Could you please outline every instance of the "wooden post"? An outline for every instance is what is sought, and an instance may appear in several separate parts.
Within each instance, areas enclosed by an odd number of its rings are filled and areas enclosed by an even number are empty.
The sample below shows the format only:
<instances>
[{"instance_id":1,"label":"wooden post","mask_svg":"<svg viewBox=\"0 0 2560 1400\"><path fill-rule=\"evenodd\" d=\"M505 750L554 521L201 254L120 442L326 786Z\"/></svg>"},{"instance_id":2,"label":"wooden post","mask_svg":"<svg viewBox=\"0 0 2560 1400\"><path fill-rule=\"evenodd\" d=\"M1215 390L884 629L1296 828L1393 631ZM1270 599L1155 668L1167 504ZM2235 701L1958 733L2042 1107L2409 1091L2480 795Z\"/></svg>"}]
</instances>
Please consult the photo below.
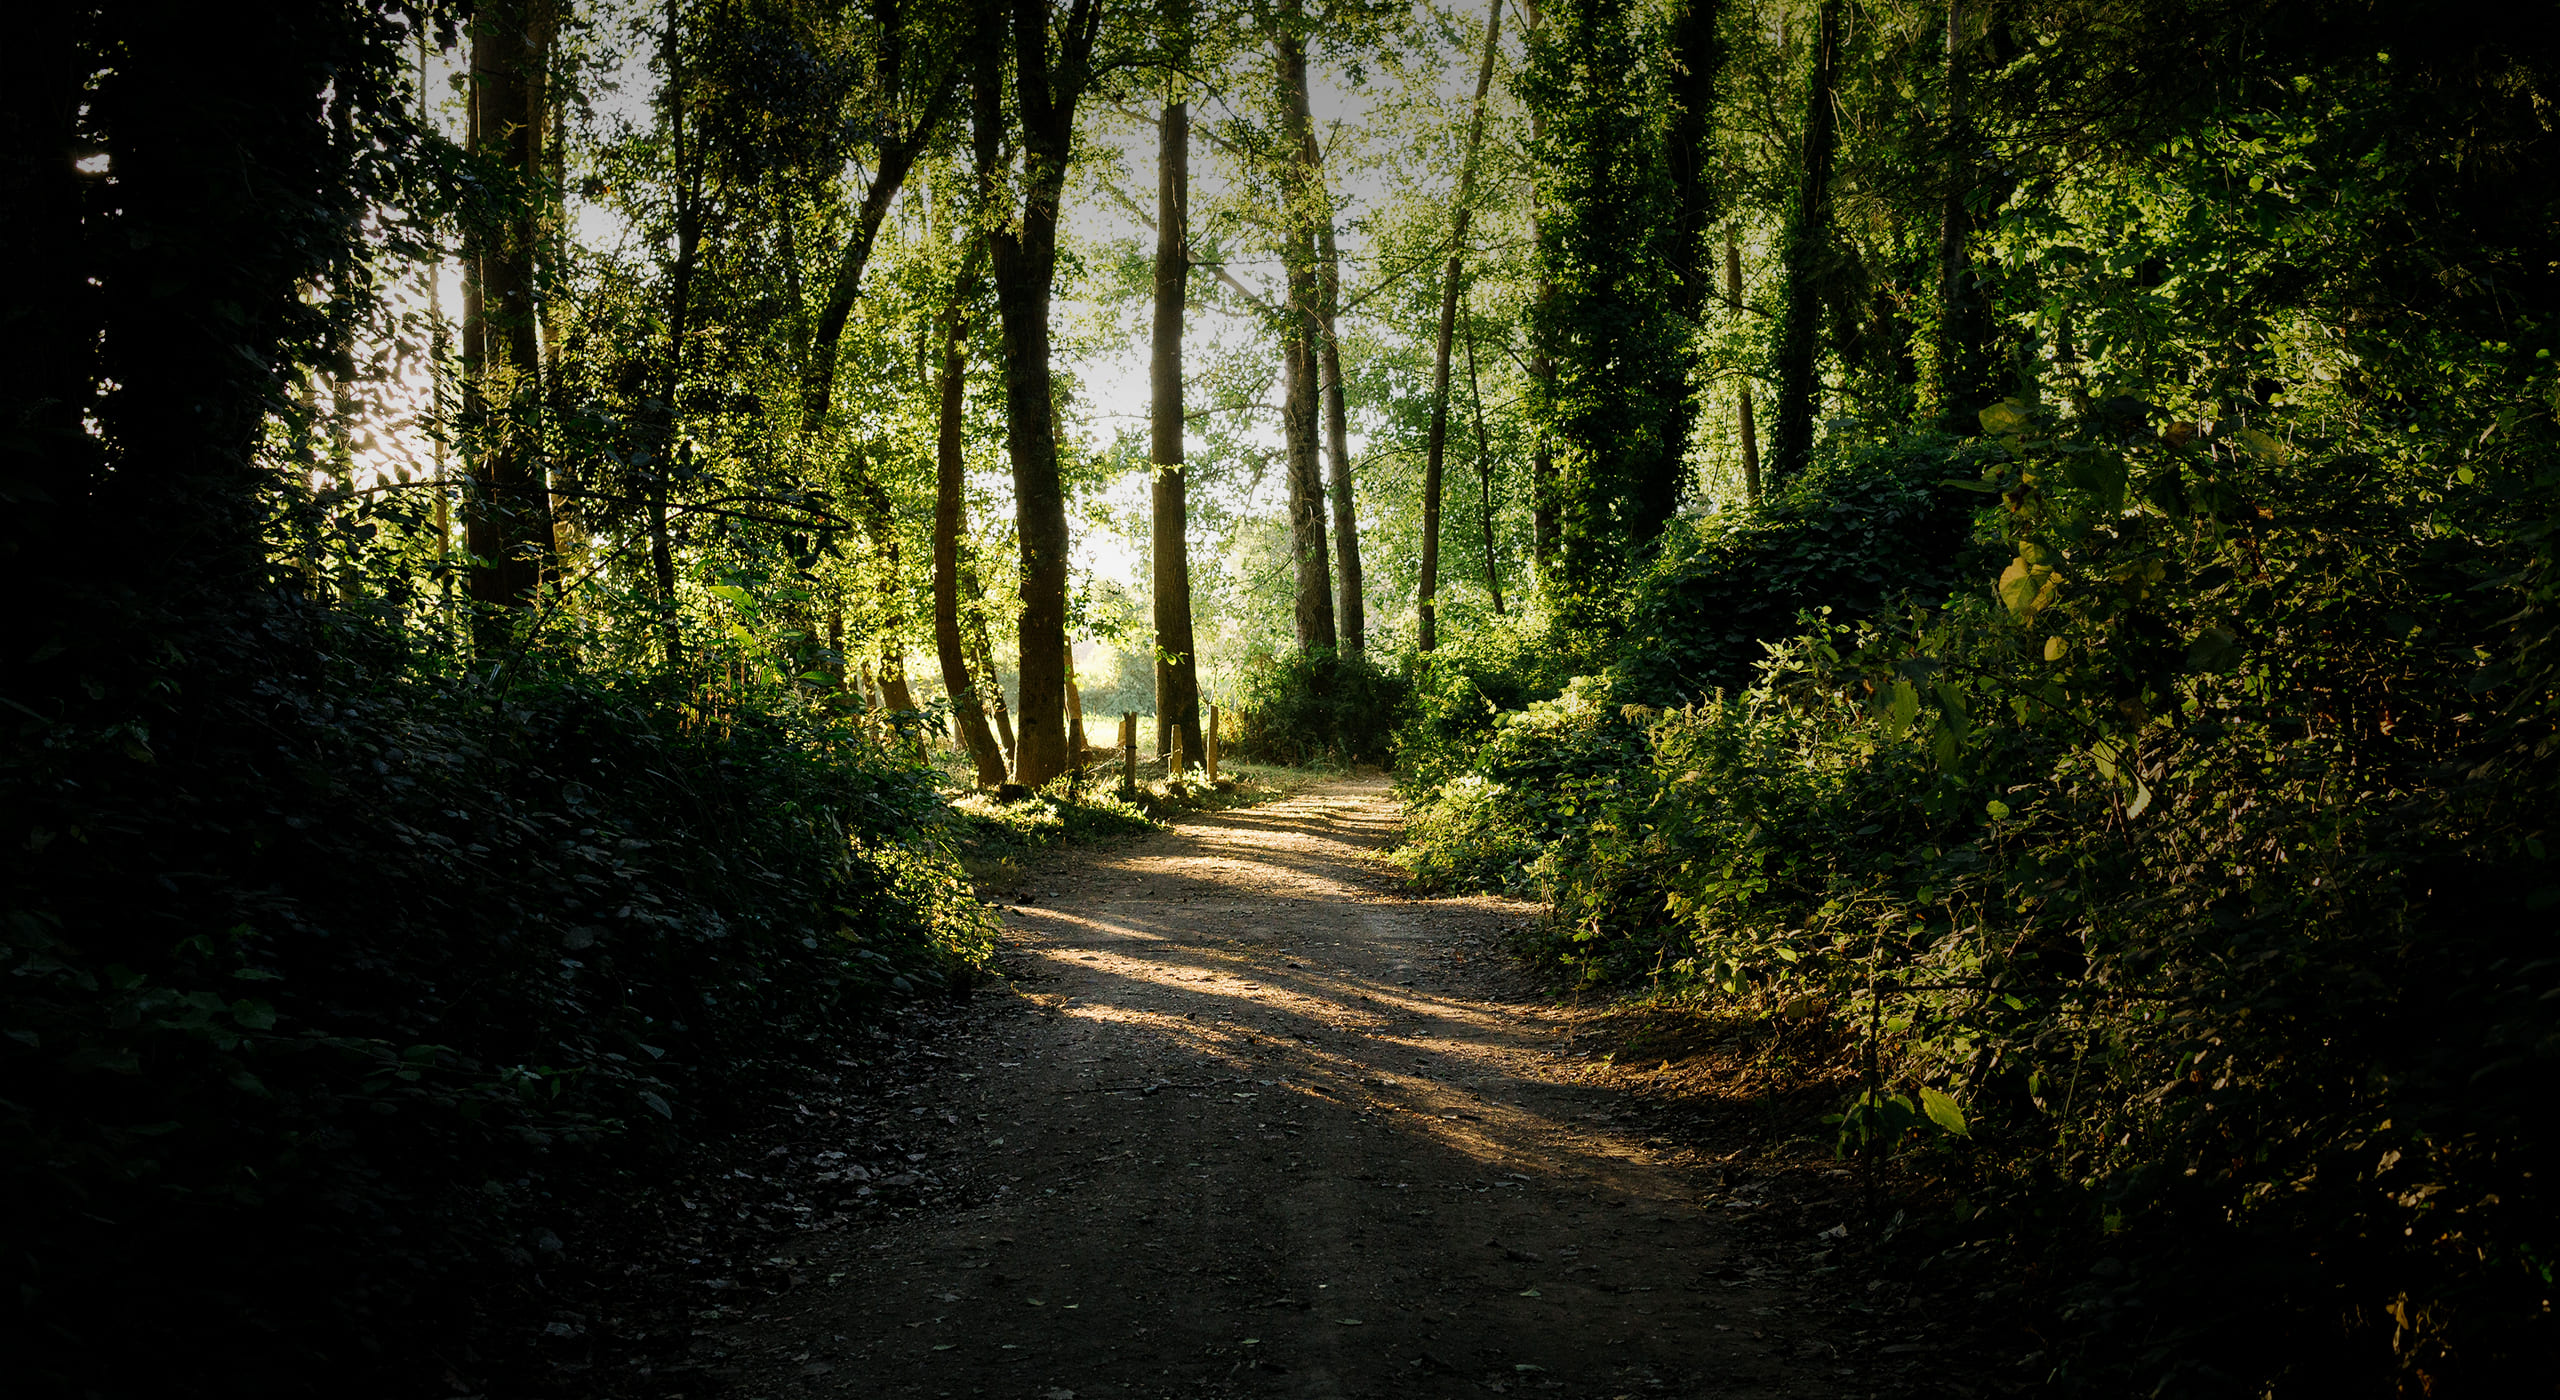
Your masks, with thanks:
<instances>
[{"instance_id":1,"label":"wooden post","mask_svg":"<svg viewBox=\"0 0 2560 1400\"><path fill-rule=\"evenodd\" d=\"M1137 791L1136 765L1137 761L1137 716L1135 712L1125 712L1121 738L1122 775L1121 794L1124 799L1133 799Z\"/></svg>"},{"instance_id":2,"label":"wooden post","mask_svg":"<svg viewBox=\"0 0 2560 1400\"><path fill-rule=\"evenodd\" d=\"M1214 785L1218 779L1219 747L1219 730L1218 707L1213 703L1209 708L1208 723L1204 739L1204 760L1206 779Z\"/></svg>"},{"instance_id":3,"label":"wooden post","mask_svg":"<svg viewBox=\"0 0 2560 1400\"><path fill-rule=\"evenodd\" d=\"M1180 777L1184 770L1184 753L1182 732L1178 724L1170 730L1170 745L1168 765L1168 780Z\"/></svg>"}]
</instances>

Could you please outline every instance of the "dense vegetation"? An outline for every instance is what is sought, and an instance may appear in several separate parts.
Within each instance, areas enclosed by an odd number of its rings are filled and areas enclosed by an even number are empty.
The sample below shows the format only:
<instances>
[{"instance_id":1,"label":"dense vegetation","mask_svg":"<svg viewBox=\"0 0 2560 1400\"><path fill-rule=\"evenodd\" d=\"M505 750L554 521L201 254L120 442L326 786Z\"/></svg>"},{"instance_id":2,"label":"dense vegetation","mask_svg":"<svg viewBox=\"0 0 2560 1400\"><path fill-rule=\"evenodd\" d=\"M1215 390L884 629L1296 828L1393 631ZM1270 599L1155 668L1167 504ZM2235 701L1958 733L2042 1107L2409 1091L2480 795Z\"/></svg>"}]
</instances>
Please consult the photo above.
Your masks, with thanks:
<instances>
[{"instance_id":1,"label":"dense vegetation","mask_svg":"<svg viewBox=\"0 0 2560 1400\"><path fill-rule=\"evenodd\" d=\"M2555 456L2550 123L2540 115L2556 57L2448 19L2333 6L2318 18L2244 6L1947 9L1942 32L1824 4L1810 13L1795 88L1835 107L1837 154L1796 147L1772 177L1832 159L1830 227L1807 232L1812 185L1732 193L1791 249L1764 363L1738 333L1704 350L1709 366L1773 379L1784 424L1789 326L1819 321L1821 439L1772 447L1765 491L1664 531L1628 590L1555 608L1589 626L1491 637L1433 659L1399 753L1417 808L1407 862L1425 881L1535 892L1554 906L1534 954L1569 978L1836 1026L1864 1070L1833 1122L1840 1150L1934 1184L1891 1228L1916 1268L1989 1256L2040 1273L2054 1385L2160 1394L2547 1393L2554 1368L2550 1125L2535 1106L2560 1039L2546 828L2554 791L2548 600ZM1737 25L1728 63L1766 73L1791 50ZM1941 125L1891 128L1916 99Z\"/></svg>"},{"instance_id":2,"label":"dense vegetation","mask_svg":"<svg viewBox=\"0 0 2560 1400\"><path fill-rule=\"evenodd\" d=\"M1528 5L839 4L824 0L291 0L251 7L47 6L0 47L0 464L7 979L0 981L0 1137L13 1369L62 1390L216 1389L339 1389L557 1252L546 1202L717 1129L721 1107L906 999L966 987L989 945L954 852L1147 824L1080 774L1128 713L1196 762L1214 703L1230 758L1392 766L1414 812L1404 858L1422 882L1539 895L1553 914L1525 952L1563 982L1817 1025L1862 1072L1823 1135L1907 1194L1872 1230L1912 1268L1982 1267L2044 1329L2055 1388L2158 1395L2547 1392L2555 1232L2539 1089L2560 1047L2547 820L2555 796L2554 487L2560 485L2560 50L2498 8L2203 0L1570 0Z\"/></svg>"}]
</instances>

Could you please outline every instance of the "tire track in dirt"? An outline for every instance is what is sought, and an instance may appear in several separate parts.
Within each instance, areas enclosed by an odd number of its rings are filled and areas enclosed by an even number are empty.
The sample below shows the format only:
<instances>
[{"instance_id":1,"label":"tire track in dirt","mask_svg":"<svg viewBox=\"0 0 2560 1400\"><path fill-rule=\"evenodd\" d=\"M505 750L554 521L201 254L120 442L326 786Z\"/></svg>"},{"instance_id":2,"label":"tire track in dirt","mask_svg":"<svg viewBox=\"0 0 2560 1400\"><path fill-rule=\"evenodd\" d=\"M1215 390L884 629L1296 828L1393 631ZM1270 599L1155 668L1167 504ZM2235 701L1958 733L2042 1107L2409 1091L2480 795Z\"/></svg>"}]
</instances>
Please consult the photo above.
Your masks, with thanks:
<instances>
[{"instance_id":1,"label":"tire track in dirt","mask_svg":"<svg viewBox=\"0 0 2560 1400\"><path fill-rule=\"evenodd\" d=\"M1620 1097L1571 1080L1560 1038L1568 1023L1497 950L1533 909L1486 898L1412 898L1379 854L1401 817L1383 781L1329 784L1267 807L1188 817L1174 830L1030 880L1004 914L1018 974L1013 996L988 996L930 1105L907 1110L945 1123L958 1208L909 1214L845 1237L803 1268L830 1283L769 1301L708 1335L732 1356L737 1395L974 1397L1535 1395L1565 1397L1827 1395L1836 1376L1785 1358L1803 1301L1758 1271L1725 1267L1744 1243L1678 1170L1611 1125Z\"/></svg>"}]
</instances>

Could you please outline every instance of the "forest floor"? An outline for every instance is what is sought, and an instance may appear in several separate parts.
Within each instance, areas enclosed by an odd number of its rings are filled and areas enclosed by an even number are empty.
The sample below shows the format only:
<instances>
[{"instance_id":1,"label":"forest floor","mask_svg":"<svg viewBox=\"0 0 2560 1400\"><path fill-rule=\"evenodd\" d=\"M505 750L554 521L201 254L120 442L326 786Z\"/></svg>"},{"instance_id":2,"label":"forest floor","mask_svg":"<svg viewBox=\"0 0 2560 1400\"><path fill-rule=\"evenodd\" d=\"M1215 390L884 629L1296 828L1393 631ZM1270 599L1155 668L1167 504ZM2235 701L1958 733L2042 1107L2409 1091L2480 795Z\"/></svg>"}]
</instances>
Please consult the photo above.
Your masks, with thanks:
<instances>
[{"instance_id":1,"label":"forest floor","mask_svg":"<svg viewBox=\"0 0 2560 1400\"><path fill-rule=\"evenodd\" d=\"M2002 1393L1953 1300L1875 1276L1838 1248L1860 1206L1847 1172L1773 1121L1809 1122L1819 1107L1715 1092L1735 1068L1711 1026L1665 1036L1662 1021L1560 1001L1505 950L1536 907L1484 897L1417 897L1382 855L1401 818L1383 779L1326 782L1261 808L1187 815L1172 829L1114 847L1065 853L1001 893L1011 984L945 1013L848 1097L807 1101L736 1169L705 1174L682 1202L700 1232L665 1242L698 1290L651 1345L561 1369L620 1371L606 1390L790 1400L806 1397L1425 1396L1963 1396ZM792 1210L738 1263L704 1258L724 1220L762 1219Z\"/></svg>"}]
</instances>

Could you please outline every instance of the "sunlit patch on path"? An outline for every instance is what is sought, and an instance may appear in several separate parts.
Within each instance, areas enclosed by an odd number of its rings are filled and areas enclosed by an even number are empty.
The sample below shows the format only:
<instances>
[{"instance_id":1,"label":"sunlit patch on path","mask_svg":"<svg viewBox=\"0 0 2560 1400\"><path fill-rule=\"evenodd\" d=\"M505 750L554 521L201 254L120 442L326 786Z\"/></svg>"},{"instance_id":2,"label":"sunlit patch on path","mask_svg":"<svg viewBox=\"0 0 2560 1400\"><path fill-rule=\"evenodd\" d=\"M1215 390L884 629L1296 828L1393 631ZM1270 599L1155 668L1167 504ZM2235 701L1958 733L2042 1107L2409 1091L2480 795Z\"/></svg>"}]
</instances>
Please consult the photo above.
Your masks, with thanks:
<instances>
[{"instance_id":1,"label":"sunlit patch on path","mask_svg":"<svg viewBox=\"0 0 2560 1400\"><path fill-rule=\"evenodd\" d=\"M933 1110L957 1124L946 1171L964 1202L847 1237L821 1288L787 1295L721 1329L744 1395L1026 1396L1833 1395L1855 1383L1838 1370L1779 1355L1794 1299L1759 1278L1732 1278L1730 1226L1695 1200L1695 1184L1599 1121L1612 1096L1568 1080L1554 1051L1558 1020L1498 958L1463 966L1445 955L1459 941L1500 935L1533 911L1489 899L1413 899L1379 857L1400 819L1384 783L1338 783L1268 807L1189 819L1180 829L1055 875L1035 878L1003 911L1021 974L1012 994L985 997L978 1064L954 1063Z\"/></svg>"}]
</instances>

